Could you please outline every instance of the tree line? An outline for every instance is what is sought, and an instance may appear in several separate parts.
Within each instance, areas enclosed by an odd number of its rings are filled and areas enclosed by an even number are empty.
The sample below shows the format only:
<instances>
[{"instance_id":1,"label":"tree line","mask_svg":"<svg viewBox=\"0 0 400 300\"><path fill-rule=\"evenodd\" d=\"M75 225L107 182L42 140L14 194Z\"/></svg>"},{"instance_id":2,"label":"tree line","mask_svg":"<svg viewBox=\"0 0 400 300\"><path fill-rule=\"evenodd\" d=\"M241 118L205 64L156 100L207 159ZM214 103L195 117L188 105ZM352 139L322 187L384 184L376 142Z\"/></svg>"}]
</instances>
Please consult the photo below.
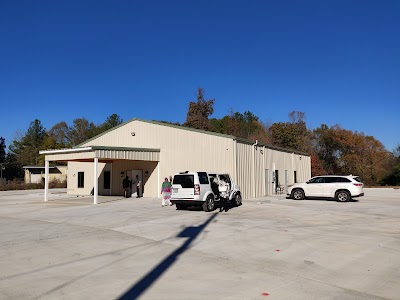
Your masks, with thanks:
<instances>
[{"instance_id":1,"label":"tree line","mask_svg":"<svg viewBox=\"0 0 400 300\"><path fill-rule=\"evenodd\" d=\"M242 113L232 111L222 118L210 118L214 111L215 99L205 100L204 89L198 88L195 101L190 101L185 122L182 124L159 120L161 122L231 135L251 141L257 140L259 143L281 147L307 153L311 158L312 176L328 174L358 174L366 185L400 185L400 145L392 152L388 151L383 144L371 136L345 129L338 125L328 127L325 123L312 130L307 128L305 112L293 111L288 114L288 121L269 124L264 123L253 113L249 111ZM61 149L74 147L93 137L123 123L122 118L116 114L112 114L103 123L96 125L85 118L74 119L71 126L63 122L58 123L47 131L37 119L31 122L29 128L23 136L13 141L7 152L4 138L0 137L0 165L4 167L1 174L9 180L16 178L23 178L23 166L30 165L39 165L44 166L44 156L39 154L39 150L54 149Z\"/></svg>"}]
</instances>

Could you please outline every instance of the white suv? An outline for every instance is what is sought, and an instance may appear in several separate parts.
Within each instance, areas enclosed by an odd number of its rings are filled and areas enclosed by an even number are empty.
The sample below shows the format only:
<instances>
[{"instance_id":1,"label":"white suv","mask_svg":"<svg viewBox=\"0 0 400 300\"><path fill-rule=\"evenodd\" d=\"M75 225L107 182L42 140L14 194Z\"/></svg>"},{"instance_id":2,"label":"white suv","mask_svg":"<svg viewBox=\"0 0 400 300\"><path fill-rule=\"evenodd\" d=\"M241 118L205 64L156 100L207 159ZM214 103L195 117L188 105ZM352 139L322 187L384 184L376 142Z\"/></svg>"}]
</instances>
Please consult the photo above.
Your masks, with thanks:
<instances>
[{"instance_id":1,"label":"white suv","mask_svg":"<svg viewBox=\"0 0 400 300\"><path fill-rule=\"evenodd\" d=\"M215 206L215 202L218 202L222 200L230 201L234 206L238 206L242 204L240 189L240 187L234 184L229 174L223 174L203 172L193 172L187 171L174 175L172 186L171 202L176 205L176 209L180 210L190 206L202 206L203 210L208 212L214 210ZM212 183L213 183L215 177L223 177L226 182L229 191L220 192L220 191L213 189Z\"/></svg>"},{"instance_id":2,"label":"white suv","mask_svg":"<svg viewBox=\"0 0 400 300\"><path fill-rule=\"evenodd\" d=\"M321 176L317 176L304 183L296 183L292 186L288 188L287 196L292 199L299 200L309 197L330 198L334 198L338 201L343 202L350 201L352 198L362 196L364 195L363 188L363 184L358 176L348 175L350 176L328 175Z\"/></svg>"}]
</instances>

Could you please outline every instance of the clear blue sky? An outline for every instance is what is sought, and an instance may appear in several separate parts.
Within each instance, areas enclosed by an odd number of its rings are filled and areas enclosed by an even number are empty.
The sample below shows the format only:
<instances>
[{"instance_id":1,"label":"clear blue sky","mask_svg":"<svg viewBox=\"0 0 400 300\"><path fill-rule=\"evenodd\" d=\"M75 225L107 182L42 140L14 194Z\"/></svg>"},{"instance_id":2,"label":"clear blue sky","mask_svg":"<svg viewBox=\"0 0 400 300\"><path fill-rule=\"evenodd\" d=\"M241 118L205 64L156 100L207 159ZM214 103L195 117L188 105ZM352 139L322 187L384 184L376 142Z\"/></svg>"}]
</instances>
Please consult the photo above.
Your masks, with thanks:
<instances>
[{"instance_id":1,"label":"clear blue sky","mask_svg":"<svg viewBox=\"0 0 400 300\"><path fill-rule=\"evenodd\" d=\"M268 124L288 121L288 113L294 110L305 112L308 129L313 129L323 124L330 126L340 124L343 128L373 136L390 151L400 144L400 0L288 1L218 1L167 0L163 1L110 1L60 0L11 1L2 0L0 4L0 90L1 112L0 136L5 138L8 146L19 134L24 134L34 119L39 119L47 130L57 123L64 121L71 126L73 119L84 117L96 124L103 123L110 114L116 113L125 121L136 118L184 123L190 100L194 101L197 88L204 87L207 99L215 98L214 114L210 117L220 118L232 111L242 112L249 110Z\"/></svg>"}]
</instances>

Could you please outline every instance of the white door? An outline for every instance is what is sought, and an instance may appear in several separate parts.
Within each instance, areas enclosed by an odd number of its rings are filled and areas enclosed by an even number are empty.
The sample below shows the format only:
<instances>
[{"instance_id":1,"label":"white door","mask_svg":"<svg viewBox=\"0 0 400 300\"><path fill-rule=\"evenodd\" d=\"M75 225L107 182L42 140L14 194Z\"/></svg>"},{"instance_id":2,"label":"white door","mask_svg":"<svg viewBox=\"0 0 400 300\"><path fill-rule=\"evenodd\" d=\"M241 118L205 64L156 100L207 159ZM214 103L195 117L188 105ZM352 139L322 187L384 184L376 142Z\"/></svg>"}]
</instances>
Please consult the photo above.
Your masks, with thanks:
<instances>
[{"instance_id":1,"label":"white door","mask_svg":"<svg viewBox=\"0 0 400 300\"><path fill-rule=\"evenodd\" d=\"M138 176L140 181L142 182L142 189L143 187L143 174L142 170L128 170L126 173L129 177L130 180L132 180L132 192L131 190L132 196L137 196L137 187L136 182L137 184L137 180L136 176ZM142 192L143 194L143 191Z\"/></svg>"},{"instance_id":2,"label":"white door","mask_svg":"<svg viewBox=\"0 0 400 300\"><path fill-rule=\"evenodd\" d=\"M313 197L317 196L321 197L322 194L323 196L324 178L320 177L321 178L316 178L316 179L307 183L306 196L310 196Z\"/></svg>"}]
</instances>

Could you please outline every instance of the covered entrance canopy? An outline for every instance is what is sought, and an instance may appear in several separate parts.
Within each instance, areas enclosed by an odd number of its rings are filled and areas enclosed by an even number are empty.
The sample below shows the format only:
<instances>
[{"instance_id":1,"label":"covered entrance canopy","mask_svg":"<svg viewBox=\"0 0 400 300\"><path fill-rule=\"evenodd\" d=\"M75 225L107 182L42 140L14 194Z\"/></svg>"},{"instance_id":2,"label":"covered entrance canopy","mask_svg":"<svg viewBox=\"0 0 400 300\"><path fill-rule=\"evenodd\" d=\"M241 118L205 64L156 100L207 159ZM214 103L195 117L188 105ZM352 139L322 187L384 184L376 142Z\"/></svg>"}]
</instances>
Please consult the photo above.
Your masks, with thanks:
<instances>
[{"instance_id":1,"label":"covered entrance canopy","mask_svg":"<svg viewBox=\"0 0 400 300\"><path fill-rule=\"evenodd\" d=\"M160 161L160 149L138 148L117 147L95 146L89 146L87 147L81 147L68 149L54 150L48 150L40 151L39 154L45 154L45 191L44 200L48 202L49 172L49 162L52 161L67 162L71 161L82 162L94 162L94 204L98 203L98 162L109 163L120 160Z\"/></svg>"}]
</instances>

